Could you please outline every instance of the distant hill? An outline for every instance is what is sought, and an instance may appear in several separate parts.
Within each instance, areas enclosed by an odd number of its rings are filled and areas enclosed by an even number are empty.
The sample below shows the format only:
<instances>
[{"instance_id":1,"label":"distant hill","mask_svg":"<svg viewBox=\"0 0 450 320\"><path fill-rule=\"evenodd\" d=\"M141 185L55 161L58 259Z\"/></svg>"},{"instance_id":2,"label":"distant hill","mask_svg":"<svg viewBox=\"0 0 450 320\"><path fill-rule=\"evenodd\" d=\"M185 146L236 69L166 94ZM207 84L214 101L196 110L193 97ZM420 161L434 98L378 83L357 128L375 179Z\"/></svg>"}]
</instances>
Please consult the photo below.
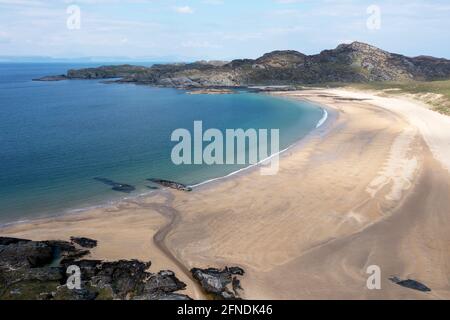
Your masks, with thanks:
<instances>
[{"instance_id":1,"label":"distant hill","mask_svg":"<svg viewBox=\"0 0 450 320\"><path fill-rule=\"evenodd\" d=\"M354 42L350 44L343 44L332 50L326 50L316 55L306 55L296 51L276 51L268 53L257 59L244 59L234 60L230 62L210 63L204 61L186 64L158 64L151 67L138 67L129 65L113 66L69 71L66 77L70 79L93 79L122 78L119 82L131 82L145 84L175 87L202 87L223 86L228 87L262 85L280 85L313 84L332 82L359 83L381 81L395 81L414 80L418 81L435 80L450 78L450 60L425 56L413 57L408 57L398 54L390 53L365 43Z\"/></svg>"}]
</instances>

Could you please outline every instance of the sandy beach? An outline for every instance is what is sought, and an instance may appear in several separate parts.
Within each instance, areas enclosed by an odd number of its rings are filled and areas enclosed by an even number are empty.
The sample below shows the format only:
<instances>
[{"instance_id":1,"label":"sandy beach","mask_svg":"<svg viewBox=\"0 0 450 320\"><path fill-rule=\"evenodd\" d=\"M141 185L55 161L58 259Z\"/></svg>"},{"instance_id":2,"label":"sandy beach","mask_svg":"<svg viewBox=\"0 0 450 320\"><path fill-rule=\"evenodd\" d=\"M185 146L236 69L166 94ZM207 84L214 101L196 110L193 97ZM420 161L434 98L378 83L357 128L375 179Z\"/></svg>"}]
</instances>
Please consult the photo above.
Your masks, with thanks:
<instances>
[{"instance_id":1,"label":"sandy beach","mask_svg":"<svg viewBox=\"0 0 450 320\"><path fill-rule=\"evenodd\" d=\"M279 173L274 176L262 176L257 168L202 186L190 193L165 190L152 196L124 201L111 208L100 208L79 214L9 226L0 230L0 235L42 240L55 239L67 240L72 236L90 237L99 241L99 246L93 250L90 258L111 260L122 259L139 259L152 262L151 271L170 269L189 286L185 294L200 300L205 296L189 276L191 267L241 266L247 271L242 283L245 299L450 299L450 169L450 118L430 110L420 102L402 97L390 97L385 94L338 89L317 89L273 94L308 100L324 105L330 113L330 120L281 156ZM432 289L432 293L423 293L401 287L388 280L391 276L423 282ZM367 266L378 265L382 272L382 290L367 290Z\"/></svg>"}]
</instances>

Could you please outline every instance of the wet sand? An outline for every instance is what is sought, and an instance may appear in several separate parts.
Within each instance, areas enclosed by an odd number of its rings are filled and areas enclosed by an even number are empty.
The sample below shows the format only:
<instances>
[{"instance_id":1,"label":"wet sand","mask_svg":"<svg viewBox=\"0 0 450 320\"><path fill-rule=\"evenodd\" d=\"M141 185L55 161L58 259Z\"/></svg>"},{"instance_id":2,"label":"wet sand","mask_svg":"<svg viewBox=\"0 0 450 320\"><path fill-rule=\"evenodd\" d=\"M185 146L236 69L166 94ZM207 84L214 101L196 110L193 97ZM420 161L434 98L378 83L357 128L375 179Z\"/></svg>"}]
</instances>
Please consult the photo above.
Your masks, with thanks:
<instances>
[{"instance_id":1,"label":"wet sand","mask_svg":"<svg viewBox=\"0 0 450 320\"><path fill-rule=\"evenodd\" d=\"M299 99L307 99L326 106L330 112L330 121L281 156L279 173L274 176L262 176L257 168L199 188L190 194L168 190L151 197L124 202L112 208L103 208L80 214L13 226L0 230L0 234L35 239L67 239L71 236L84 236L99 239L99 245L92 253L92 257L111 260L136 258L153 262L152 270L171 269L188 285L188 294L195 298L204 297L189 277L188 270L193 267L241 266L248 272L243 280L244 299L425 299L450 298L450 219L449 130L447 117L437 114L410 100L378 96L373 93L337 90L311 90L277 93ZM422 282L434 290L427 294L400 287L387 280L392 276L415 279ZM382 290L371 291L366 288L366 268L371 265L379 265L382 271Z\"/></svg>"}]
</instances>

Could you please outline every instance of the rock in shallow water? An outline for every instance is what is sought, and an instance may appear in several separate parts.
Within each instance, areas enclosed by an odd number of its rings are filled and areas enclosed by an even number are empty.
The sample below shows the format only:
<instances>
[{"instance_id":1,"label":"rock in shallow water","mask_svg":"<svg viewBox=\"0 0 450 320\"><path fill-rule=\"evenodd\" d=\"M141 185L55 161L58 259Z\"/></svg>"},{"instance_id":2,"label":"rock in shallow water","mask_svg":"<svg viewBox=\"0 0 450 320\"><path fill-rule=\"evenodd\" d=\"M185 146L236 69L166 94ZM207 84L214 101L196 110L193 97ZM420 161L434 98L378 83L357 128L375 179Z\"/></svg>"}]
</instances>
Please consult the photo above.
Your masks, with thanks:
<instances>
[{"instance_id":1,"label":"rock in shallow water","mask_svg":"<svg viewBox=\"0 0 450 320\"><path fill-rule=\"evenodd\" d=\"M127 184L116 182L112 180L104 178L98 177L93 179L100 182L113 187L111 189L114 191L126 193L130 193L134 191L135 191L135 187Z\"/></svg>"},{"instance_id":2,"label":"rock in shallow water","mask_svg":"<svg viewBox=\"0 0 450 320\"><path fill-rule=\"evenodd\" d=\"M165 187L171 188L176 190L189 192L192 191L192 188L180 183L175 182L167 180L157 179L148 179L148 181L149 181L162 186Z\"/></svg>"}]
</instances>

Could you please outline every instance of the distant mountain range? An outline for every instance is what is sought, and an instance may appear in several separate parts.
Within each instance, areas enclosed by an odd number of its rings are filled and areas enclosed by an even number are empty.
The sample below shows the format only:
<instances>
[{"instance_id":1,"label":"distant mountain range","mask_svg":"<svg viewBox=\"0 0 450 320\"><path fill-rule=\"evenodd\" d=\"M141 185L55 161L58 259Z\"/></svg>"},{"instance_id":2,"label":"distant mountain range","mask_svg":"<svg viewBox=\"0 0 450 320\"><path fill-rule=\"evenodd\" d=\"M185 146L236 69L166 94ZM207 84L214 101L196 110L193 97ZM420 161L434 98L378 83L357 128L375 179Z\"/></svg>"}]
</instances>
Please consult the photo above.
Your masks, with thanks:
<instances>
[{"instance_id":1,"label":"distant mountain range","mask_svg":"<svg viewBox=\"0 0 450 320\"><path fill-rule=\"evenodd\" d=\"M148 67L125 65L108 66L68 71L67 75L54 77L46 77L41 80L82 79L97 79L122 78L117 82L126 82L173 87L227 87L273 85L316 84L334 82L355 83L362 82L415 80L419 81L436 80L450 78L450 60L425 56L413 57L408 57L398 54L391 53L361 42L354 42L350 44L341 44L335 49L323 51L316 55L306 55L296 51L276 51L268 53L257 59L241 59L228 62L216 61L212 62L202 61L193 63L159 64Z\"/></svg>"},{"instance_id":2,"label":"distant mountain range","mask_svg":"<svg viewBox=\"0 0 450 320\"><path fill-rule=\"evenodd\" d=\"M183 58L174 56L142 57L130 57L124 56L122 57L118 56L112 57L104 56L106 57L100 56L74 57L71 58L69 57L64 58L60 57L34 56L8 56L0 55L0 62L5 63L74 63L98 63L109 63L113 64L124 63L144 63L147 65L157 62L162 63L181 61L194 61Z\"/></svg>"}]
</instances>

